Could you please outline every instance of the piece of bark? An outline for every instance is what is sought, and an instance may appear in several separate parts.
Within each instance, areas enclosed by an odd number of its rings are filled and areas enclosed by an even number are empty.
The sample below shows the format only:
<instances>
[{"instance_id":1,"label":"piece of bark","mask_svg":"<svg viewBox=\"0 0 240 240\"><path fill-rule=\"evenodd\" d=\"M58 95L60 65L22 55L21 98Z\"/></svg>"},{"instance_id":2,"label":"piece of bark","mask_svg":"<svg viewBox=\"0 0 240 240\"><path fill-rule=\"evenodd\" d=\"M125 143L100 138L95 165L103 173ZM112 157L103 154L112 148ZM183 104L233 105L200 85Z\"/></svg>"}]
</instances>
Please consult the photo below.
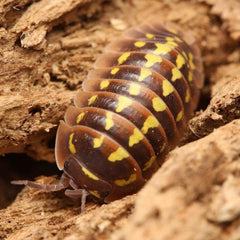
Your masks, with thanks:
<instances>
[{"instance_id":1,"label":"piece of bark","mask_svg":"<svg viewBox=\"0 0 240 240\"><path fill-rule=\"evenodd\" d=\"M94 60L90 51L84 49L85 45L72 44L70 49L68 38L73 42L78 33L78 40L90 33L85 30L79 24L76 32L71 32L69 27L68 32L64 29L64 25L79 22L79 18L87 15L90 17L97 13L101 8L101 1L80 0L66 1L47 1L43 0L37 2L25 1L21 2L17 1L5 1L1 2L0 9L2 16L1 20L4 27L0 28L0 62L1 66L0 75L0 155L8 153L26 153L35 159L41 159L53 162L55 161L53 145L57 127L60 119L62 119L66 109L72 102L77 90L86 76L89 63ZM53 28L60 24L63 28L59 30ZM88 42L94 42L94 37L88 37Z\"/></svg>"},{"instance_id":2,"label":"piece of bark","mask_svg":"<svg viewBox=\"0 0 240 240\"><path fill-rule=\"evenodd\" d=\"M237 0L227 0L229 1L221 0L198 0L201 2L205 2L208 4L212 5L211 13L218 15L222 20L224 24L223 23L223 28L226 28L230 33L231 38L235 40L240 40L240 17L239 13L240 9L240 2Z\"/></svg>"},{"instance_id":3,"label":"piece of bark","mask_svg":"<svg viewBox=\"0 0 240 240\"><path fill-rule=\"evenodd\" d=\"M212 91L212 98L206 110L201 113L197 116L192 119L189 123L189 133L188 137L190 138L196 139L206 135L212 132L216 128L225 124L235 119L240 118L240 84L239 86L240 78L240 64L232 64L220 67L216 73L212 77L213 81L217 83L213 86Z\"/></svg>"}]
</instances>

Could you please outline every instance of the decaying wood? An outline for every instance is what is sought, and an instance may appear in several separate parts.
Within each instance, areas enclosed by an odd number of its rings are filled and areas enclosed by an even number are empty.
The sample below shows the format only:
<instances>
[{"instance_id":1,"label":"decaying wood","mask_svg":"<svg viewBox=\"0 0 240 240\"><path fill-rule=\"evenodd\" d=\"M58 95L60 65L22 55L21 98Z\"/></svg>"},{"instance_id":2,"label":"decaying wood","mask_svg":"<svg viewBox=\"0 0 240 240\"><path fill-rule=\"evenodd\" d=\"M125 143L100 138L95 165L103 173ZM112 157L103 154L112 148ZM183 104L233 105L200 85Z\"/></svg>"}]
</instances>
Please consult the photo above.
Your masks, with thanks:
<instances>
[{"instance_id":1,"label":"decaying wood","mask_svg":"<svg viewBox=\"0 0 240 240\"><path fill-rule=\"evenodd\" d=\"M55 161L53 145L57 126L67 107L72 104L74 97L98 55L103 51L104 46L114 38L119 36L123 30L144 20L157 19L161 21L174 21L184 31L190 31L195 37L203 55L205 69L206 83L203 89L198 111L189 123L189 129L180 147L174 150L169 156L166 162L140 192L109 204L101 206L92 202L87 203L85 214L80 214L80 202L64 197L63 192L55 193L43 193L27 188L23 189L12 204L0 211L0 239L65 239L69 240L82 239L145 239L184 240L193 239L204 240L208 239L231 240L239 240L240 195L239 191L240 175L240 83L240 49L239 45L240 33L239 13L240 9L238 0L225 1L201 0L178 1L136 0L129 1L119 0L108 1L100 0L42 0L38 1L28 0L1 0L0 5L0 155L11 153L24 153L36 160ZM52 183L56 177L41 177L37 181L44 183ZM6 191L5 182L0 176L0 193ZM8 156L0 158L0 161L8 161Z\"/></svg>"},{"instance_id":2,"label":"decaying wood","mask_svg":"<svg viewBox=\"0 0 240 240\"><path fill-rule=\"evenodd\" d=\"M89 52L84 50L85 46L91 47L94 42L94 35L90 34L94 29L93 24L88 31L83 28L82 23L79 19L86 17L90 18L100 10L102 1L78 0L66 1L62 0L44 1L35 2L29 1L24 4L17 1L2 1L0 7L0 12L2 12L2 17L1 21L3 26L0 30L0 48L1 56L0 60L1 68L0 75L1 79L0 98L0 150L0 155L13 152L17 153L24 152L36 159L44 159L54 162L54 158L53 149L48 148L49 142L54 138L59 120L63 118L64 112L71 103L74 96L81 83L86 76L88 69L88 64L94 60L92 56L93 49ZM66 91L67 89L76 91ZM71 24L74 26L66 27Z\"/></svg>"}]
</instances>

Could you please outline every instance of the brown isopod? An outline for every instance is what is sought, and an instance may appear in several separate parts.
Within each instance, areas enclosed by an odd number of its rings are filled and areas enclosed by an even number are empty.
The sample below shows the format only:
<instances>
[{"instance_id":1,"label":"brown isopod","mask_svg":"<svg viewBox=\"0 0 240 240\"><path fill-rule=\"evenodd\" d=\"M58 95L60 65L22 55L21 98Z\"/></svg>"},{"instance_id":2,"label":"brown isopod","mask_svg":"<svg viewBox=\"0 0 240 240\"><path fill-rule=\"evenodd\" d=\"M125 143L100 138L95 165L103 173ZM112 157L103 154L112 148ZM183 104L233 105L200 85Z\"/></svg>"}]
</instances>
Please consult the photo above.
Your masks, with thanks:
<instances>
[{"instance_id":1,"label":"brown isopod","mask_svg":"<svg viewBox=\"0 0 240 240\"><path fill-rule=\"evenodd\" d=\"M83 210L87 194L103 202L109 202L137 192L161 165L166 155L178 142L185 128L187 123L198 103L199 91L203 84L202 64L199 52L192 38L169 25L165 26L157 21L153 21L131 28L123 33L121 38L112 42L107 48L104 54L99 57L95 63L94 68L88 75L88 79L83 82L83 91L78 92L74 100L75 105L68 108L65 115L65 121L61 121L57 134L55 152L58 169L63 170L63 174L59 182L55 185L40 185L27 180L19 181L13 181L14 184L24 184L34 188L50 191L57 191L68 188L65 192L68 197L82 197L82 210Z\"/></svg>"}]
</instances>

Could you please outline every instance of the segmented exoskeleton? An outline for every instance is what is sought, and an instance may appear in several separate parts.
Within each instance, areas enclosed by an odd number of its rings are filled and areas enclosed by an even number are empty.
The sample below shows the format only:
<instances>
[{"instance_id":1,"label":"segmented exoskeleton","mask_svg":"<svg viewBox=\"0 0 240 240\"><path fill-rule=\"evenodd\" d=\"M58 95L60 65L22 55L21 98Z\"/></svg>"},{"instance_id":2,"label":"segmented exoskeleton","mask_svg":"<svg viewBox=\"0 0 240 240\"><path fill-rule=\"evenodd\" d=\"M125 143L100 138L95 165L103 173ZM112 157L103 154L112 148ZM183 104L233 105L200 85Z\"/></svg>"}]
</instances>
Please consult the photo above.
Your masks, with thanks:
<instances>
[{"instance_id":1,"label":"segmented exoskeleton","mask_svg":"<svg viewBox=\"0 0 240 240\"><path fill-rule=\"evenodd\" d=\"M139 190L164 161L166 155L178 142L184 130L189 119L197 105L199 96L199 90L203 84L202 65L199 52L194 44L194 40L186 34L181 33L170 25L166 26L158 22L153 21L132 28L124 32L122 37L108 45L104 54L99 57L95 63L94 68L88 75L88 79L83 82L83 91L78 92L74 101L75 106L69 107L65 115L65 121L61 121L57 134L55 151L57 164L60 170L65 171L58 185L38 185L28 181L17 181L20 183L43 189L54 191L71 186L73 190L66 190L66 194L72 197L85 196L89 194L102 201L109 202L135 192Z\"/></svg>"}]
</instances>

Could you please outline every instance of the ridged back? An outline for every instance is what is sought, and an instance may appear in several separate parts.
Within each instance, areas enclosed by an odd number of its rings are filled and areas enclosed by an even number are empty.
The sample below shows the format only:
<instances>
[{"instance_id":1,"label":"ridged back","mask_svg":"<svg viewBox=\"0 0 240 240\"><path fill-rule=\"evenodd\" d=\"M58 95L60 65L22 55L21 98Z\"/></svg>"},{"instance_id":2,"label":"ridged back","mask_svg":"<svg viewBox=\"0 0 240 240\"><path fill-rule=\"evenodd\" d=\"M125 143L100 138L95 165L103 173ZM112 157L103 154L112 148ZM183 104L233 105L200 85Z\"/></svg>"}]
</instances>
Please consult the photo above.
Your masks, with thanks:
<instances>
[{"instance_id":1,"label":"ridged back","mask_svg":"<svg viewBox=\"0 0 240 240\"><path fill-rule=\"evenodd\" d=\"M202 64L199 53L192 38L171 27L167 29L161 24L157 22L150 22L132 28L124 32L122 37L109 44L104 53L95 61L94 70L89 72L88 79L83 82L83 90L76 95L75 102L75 107L70 107L65 114L65 122L61 122L58 130L56 142L56 156L58 167L63 170L74 182L77 186L87 189L91 195L108 202L138 191L163 162L166 155L178 142L194 109L196 108L199 96L199 90L203 84Z\"/></svg>"}]
</instances>

